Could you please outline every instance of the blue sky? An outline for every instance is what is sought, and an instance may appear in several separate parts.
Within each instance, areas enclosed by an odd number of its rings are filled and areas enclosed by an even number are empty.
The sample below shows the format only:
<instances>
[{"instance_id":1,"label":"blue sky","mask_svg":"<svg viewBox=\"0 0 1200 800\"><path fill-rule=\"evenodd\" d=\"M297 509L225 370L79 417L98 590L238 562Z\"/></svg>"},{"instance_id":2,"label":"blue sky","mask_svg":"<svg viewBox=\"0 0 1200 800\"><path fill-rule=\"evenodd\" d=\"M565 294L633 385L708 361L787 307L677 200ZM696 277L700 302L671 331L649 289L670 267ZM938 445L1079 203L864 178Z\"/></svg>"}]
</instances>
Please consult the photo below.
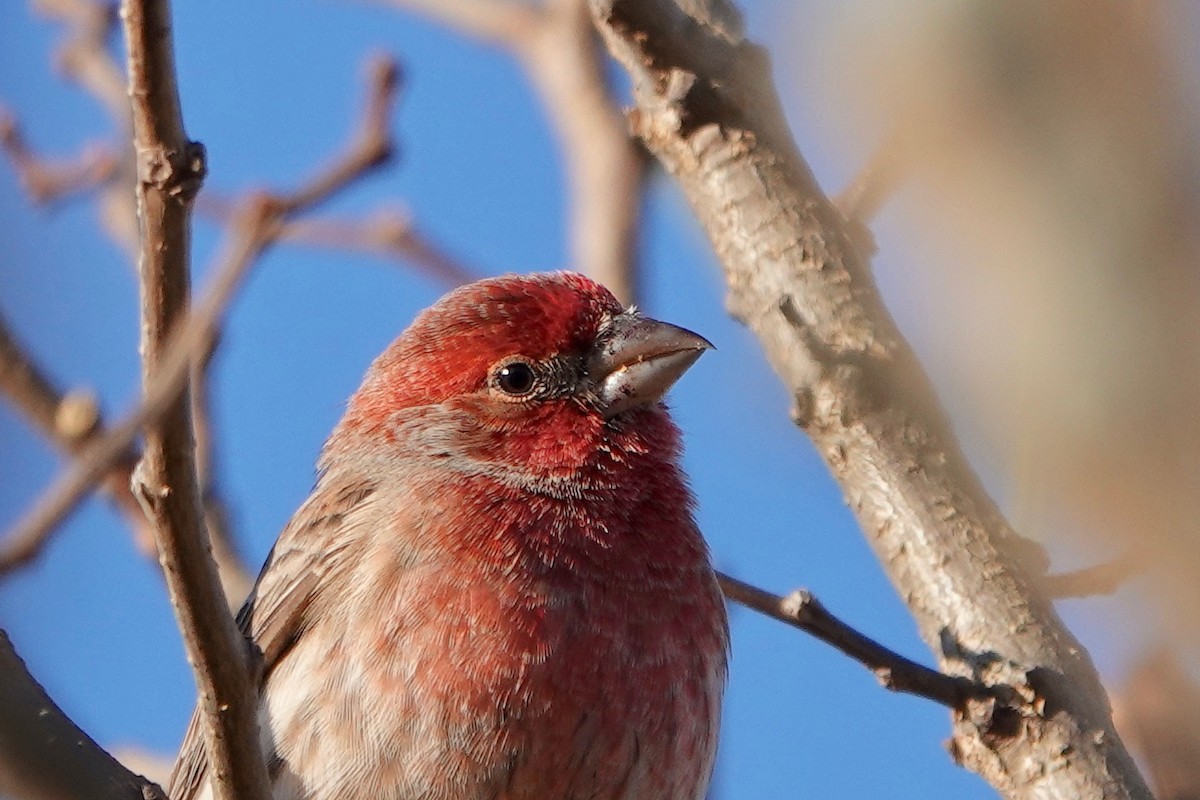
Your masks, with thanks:
<instances>
[{"instance_id":1,"label":"blue sky","mask_svg":"<svg viewBox=\"0 0 1200 800\"><path fill-rule=\"evenodd\" d=\"M209 188L227 195L253 187L293 187L341 145L361 97L361 66L367 53L381 49L402 59L407 82L397 119L402 154L397 165L365 181L332 208L349 216L398 202L409 209L423 230L481 273L566 267L562 171L552 133L523 74L507 55L406 14L367 5L303 0L288 2L178 3L176 26L180 83L188 132L209 149ZM674 185L659 175L649 187L644 221L645 307L651 314L701 332L716 344L672 393L672 404L687 439L686 463L700 504L699 518L720 568L777 592L807 585L837 614L925 664L931 660L811 445L787 418L788 401L749 333L724 314L721 272ZM262 261L233 308L215 368L221 480L247 560L256 566L311 486L313 460L369 360L443 290L411 269L353 254L282 247ZM717 784L721 798L828 797L992 797L990 787L952 764L941 743L949 734L948 714L930 703L884 692L868 673L833 650L771 620L733 609L733 659ZM124 522L100 499L78 512L37 564L0 583L0 621L31 668L68 712L106 746L137 745L168 754L176 748L193 703L194 687L157 570L134 551ZM93 205L76 201L52 212L31 208L7 163L0 168L0 313L62 384L94 387L110 417L130 406L138 389L136 282L123 255L99 230ZM16 113L37 149L62 156L111 133L111 124L95 101L57 79L48 66L59 33L20 3L0 3L0 102ZM797 138L827 188L839 189L869 151L870 136L846 145L824 122L820 98L795 79L789 52L803 48L803 26L792 24L809 6L762 0L746 5L751 35L775 51ZM0 528L10 525L61 467L58 456L7 406L0 407ZM1119 674L1124 656L1101 635L1107 600L1066 611L1108 674ZM882 279L904 322L903 265L888 247L899 232L886 214L879 225ZM194 261L201 287L221 231L198 221ZM1003 498L1004 480L985 475Z\"/></svg>"}]
</instances>

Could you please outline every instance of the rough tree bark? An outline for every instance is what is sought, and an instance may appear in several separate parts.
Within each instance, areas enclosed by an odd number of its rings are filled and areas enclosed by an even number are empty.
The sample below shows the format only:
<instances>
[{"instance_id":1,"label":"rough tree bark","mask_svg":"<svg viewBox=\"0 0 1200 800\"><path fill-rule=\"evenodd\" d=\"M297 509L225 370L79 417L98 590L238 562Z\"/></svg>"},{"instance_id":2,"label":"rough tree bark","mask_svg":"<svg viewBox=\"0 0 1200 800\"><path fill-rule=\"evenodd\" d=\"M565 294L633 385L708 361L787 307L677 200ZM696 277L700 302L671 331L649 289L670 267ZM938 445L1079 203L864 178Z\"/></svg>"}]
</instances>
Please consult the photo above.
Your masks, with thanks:
<instances>
[{"instance_id":1,"label":"rough tree bark","mask_svg":"<svg viewBox=\"0 0 1200 800\"><path fill-rule=\"evenodd\" d=\"M967 465L937 404L928 380L885 309L845 217L828 201L794 144L779 106L765 52L743 39L737 10L722 0L590 0L594 18L611 52L632 76L636 106L629 115L635 132L679 183L727 272L730 311L753 330L794 399L794 419L811 437L839 482L869 541L946 673L976 678L994 688L993 698L969 700L955 715L951 754L1010 798L1144 798L1151 795L1112 725L1109 704L1088 656L1026 574L1021 563L1021 543Z\"/></svg>"}]
</instances>

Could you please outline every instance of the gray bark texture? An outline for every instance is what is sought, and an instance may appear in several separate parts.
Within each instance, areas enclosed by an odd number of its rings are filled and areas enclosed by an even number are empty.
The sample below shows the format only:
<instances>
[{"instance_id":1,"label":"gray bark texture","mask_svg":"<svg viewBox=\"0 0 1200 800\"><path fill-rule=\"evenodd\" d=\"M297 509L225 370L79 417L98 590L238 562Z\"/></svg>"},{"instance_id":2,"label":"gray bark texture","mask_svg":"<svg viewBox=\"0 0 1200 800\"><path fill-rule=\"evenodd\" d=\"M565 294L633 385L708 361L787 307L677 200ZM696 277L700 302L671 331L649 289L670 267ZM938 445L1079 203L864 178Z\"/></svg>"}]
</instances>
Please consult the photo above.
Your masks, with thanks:
<instances>
[{"instance_id":1,"label":"gray bark texture","mask_svg":"<svg viewBox=\"0 0 1200 800\"><path fill-rule=\"evenodd\" d=\"M1012 531L966 462L923 371L883 305L865 259L854 247L853 226L828 200L795 146L779 106L765 52L744 40L737 11L722 0L591 0L593 16L609 50L630 73L634 89L633 130L676 180L706 231L727 275L729 311L751 328L794 399L794 418L812 439L834 474L869 541L946 673L970 677L992 687L991 697L966 700L954 715L950 754L1009 798L1149 800L1150 793L1113 727L1108 701L1088 656L1029 577L1023 561L1028 545Z\"/></svg>"}]
</instances>

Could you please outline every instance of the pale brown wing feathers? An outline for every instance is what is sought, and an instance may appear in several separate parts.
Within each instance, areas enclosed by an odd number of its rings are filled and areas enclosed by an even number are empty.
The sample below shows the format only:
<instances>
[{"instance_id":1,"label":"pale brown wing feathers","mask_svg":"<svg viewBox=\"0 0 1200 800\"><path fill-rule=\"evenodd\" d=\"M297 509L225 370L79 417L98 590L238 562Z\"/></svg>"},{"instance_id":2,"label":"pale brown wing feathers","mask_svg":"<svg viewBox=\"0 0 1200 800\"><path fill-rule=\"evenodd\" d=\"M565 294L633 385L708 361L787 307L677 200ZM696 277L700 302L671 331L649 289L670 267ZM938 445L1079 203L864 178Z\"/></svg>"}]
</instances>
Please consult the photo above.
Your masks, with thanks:
<instances>
[{"instance_id":1,"label":"pale brown wing feathers","mask_svg":"<svg viewBox=\"0 0 1200 800\"><path fill-rule=\"evenodd\" d=\"M306 624L306 615L322 575L330 566L329 551L337 547L337 533L345 528L347 516L361 512L375 492L375 483L360 476L325 475L319 482L313 493L284 529L266 561L251 593L237 615L238 628L261 650L263 659L262 681L287 653ZM199 715L195 711L186 732L170 781L168 794L172 800L192 800L202 795L207 781L207 766Z\"/></svg>"}]
</instances>

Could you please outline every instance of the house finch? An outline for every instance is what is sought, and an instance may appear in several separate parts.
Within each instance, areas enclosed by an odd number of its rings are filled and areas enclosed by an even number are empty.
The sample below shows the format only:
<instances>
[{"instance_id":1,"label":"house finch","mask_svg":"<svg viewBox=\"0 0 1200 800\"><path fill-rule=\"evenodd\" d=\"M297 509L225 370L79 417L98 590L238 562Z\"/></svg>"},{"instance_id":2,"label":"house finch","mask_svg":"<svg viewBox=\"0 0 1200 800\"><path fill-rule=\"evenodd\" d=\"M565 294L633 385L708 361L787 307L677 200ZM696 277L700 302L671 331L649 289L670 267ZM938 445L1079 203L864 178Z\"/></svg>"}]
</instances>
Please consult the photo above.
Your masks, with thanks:
<instances>
[{"instance_id":1,"label":"house finch","mask_svg":"<svg viewBox=\"0 0 1200 800\"><path fill-rule=\"evenodd\" d=\"M575 273L488 279L457 289L426 311L375 361L322 452L316 489L283 531L239 617L240 627L264 654L258 720L275 798L290 800L697 800L704 797L713 766L728 645L726 614L679 462L679 435L659 399L709 345L701 336L623 308L605 288ZM173 800L211 796L199 725L194 717L170 783Z\"/></svg>"}]
</instances>

